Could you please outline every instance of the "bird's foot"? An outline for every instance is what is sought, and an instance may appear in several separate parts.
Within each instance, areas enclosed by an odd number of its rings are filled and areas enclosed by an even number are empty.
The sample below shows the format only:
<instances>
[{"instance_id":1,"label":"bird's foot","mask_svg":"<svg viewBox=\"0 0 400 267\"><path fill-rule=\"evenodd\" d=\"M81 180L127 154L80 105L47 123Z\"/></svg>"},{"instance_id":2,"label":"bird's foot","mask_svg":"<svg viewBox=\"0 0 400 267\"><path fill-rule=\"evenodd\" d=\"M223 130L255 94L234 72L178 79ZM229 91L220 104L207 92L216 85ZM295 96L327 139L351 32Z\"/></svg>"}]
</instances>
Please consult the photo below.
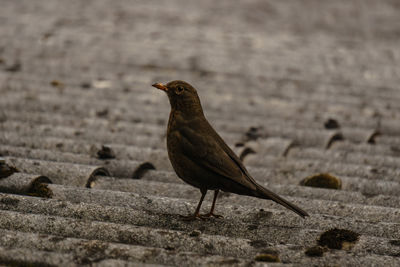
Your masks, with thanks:
<instances>
[{"instance_id":1,"label":"bird's foot","mask_svg":"<svg viewBox=\"0 0 400 267\"><path fill-rule=\"evenodd\" d=\"M209 219L211 217L219 218L223 218L223 216L221 215L215 214L211 212L210 213L199 215L202 219Z\"/></svg>"}]
</instances>

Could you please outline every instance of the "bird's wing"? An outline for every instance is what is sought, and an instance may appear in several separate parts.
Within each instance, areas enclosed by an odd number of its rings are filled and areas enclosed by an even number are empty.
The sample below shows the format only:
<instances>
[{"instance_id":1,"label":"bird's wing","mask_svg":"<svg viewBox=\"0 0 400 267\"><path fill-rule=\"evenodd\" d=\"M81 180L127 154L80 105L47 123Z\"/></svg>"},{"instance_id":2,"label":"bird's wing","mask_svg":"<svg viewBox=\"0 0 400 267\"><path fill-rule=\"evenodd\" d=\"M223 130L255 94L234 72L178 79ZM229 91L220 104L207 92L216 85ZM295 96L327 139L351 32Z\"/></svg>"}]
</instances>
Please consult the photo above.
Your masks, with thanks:
<instances>
[{"instance_id":1,"label":"bird's wing","mask_svg":"<svg viewBox=\"0 0 400 267\"><path fill-rule=\"evenodd\" d=\"M210 130L210 134L213 135L216 140L221 147L237 165L242 171L245 175L247 180L248 180L253 183L257 183L256 182L251 176L243 164L241 160L233 151L224 141L219 135L212 127L209 123L208 125Z\"/></svg>"},{"instance_id":2,"label":"bird's wing","mask_svg":"<svg viewBox=\"0 0 400 267\"><path fill-rule=\"evenodd\" d=\"M242 185L252 190L256 190L256 185L253 179L247 175L247 171L234 153L224 142L210 126L207 132L209 134L203 134L188 127L182 127L179 131L182 137L181 142L183 153L195 163L215 173ZM226 151L226 146L230 150ZM218 138L214 135L218 136Z\"/></svg>"}]
</instances>

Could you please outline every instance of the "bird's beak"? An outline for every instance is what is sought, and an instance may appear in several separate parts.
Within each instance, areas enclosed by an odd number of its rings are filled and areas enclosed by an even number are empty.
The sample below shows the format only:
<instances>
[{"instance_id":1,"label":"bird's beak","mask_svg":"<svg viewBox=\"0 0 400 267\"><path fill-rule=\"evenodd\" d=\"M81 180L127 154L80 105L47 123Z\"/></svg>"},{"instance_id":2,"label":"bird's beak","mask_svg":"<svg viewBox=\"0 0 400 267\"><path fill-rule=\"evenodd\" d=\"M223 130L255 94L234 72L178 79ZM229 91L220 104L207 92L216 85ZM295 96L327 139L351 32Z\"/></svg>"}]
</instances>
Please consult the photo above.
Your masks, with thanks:
<instances>
[{"instance_id":1,"label":"bird's beak","mask_svg":"<svg viewBox=\"0 0 400 267\"><path fill-rule=\"evenodd\" d=\"M153 87L157 88L166 92L168 92L168 88L164 85L161 83L156 83L152 85Z\"/></svg>"}]
</instances>

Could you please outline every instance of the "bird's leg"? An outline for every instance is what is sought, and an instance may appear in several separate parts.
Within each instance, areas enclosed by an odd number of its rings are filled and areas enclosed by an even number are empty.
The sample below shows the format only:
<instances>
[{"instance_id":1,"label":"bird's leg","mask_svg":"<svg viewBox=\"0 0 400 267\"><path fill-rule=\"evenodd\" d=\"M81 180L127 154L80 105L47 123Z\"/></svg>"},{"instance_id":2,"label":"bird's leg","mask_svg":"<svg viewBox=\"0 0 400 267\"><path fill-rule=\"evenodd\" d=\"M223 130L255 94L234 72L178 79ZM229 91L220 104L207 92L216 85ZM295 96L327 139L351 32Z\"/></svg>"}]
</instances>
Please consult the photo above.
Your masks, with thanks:
<instances>
[{"instance_id":1,"label":"bird's leg","mask_svg":"<svg viewBox=\"0 0 400 267\"><path fill-rule=\"evenodd\" d=\"M207 190L200 189L201 193L202 194L200 200L196 209L194 213L195 214L184 216L186 215L180 215L183 219L189 221L194 220L198 218L203 219L199 213L200 211L201 206L205 196L206 196Z\"/></svg>"},{"instance_id":2,"label":"bird's leg","mask_svg":"<svg viewBox=\"0 0 400 267\"><path fill-rule=\"evenodd\" d=\"M206 214L203 215L199 215L203 218L207 218L213 216L211 217L222 218L224 217L222 215L214 214L214 211L217 198L219 191L220 190L215 190L214 192L214 196L210 212Z\"/></svg>"}]
</instances>

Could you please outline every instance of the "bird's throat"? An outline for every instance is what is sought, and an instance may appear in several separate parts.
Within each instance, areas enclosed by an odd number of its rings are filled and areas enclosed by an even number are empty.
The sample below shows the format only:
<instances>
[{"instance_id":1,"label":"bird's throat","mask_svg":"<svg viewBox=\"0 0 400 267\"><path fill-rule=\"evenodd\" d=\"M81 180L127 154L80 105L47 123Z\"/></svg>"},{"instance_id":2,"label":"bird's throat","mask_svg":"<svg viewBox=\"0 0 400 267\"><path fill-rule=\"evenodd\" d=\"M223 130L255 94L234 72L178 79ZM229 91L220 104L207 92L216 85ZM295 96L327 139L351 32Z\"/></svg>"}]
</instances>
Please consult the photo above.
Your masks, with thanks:
<instances>
[{"instance_id":1,"label":"bird's throat","mask_svg":"<svg viewBox=\"0 0 400 267\"><path fill-rule=\"evenodd\" d=\"M195 119L203 118L205 119L203 112L199 113L192 112L194 111L192 110L187 110L187 112L186 113L176 109L171 109L168 122L168 131L180 130L179 129L179 127L186 126L188 122L189 122Z\"/></svg>"},{"instance_id":2,"label":"bird's throat","mask_svg":"<svg viewBox=\"0 0 400 267\"><path fill-rule=\"evenodd\" d=\"M197 96L197 98L180 99L170 98L171 110L171 114L175 113L180 115L189 120L198 116L204 116L203 110L200 101Z\"/></svg>"}]
</instances>

